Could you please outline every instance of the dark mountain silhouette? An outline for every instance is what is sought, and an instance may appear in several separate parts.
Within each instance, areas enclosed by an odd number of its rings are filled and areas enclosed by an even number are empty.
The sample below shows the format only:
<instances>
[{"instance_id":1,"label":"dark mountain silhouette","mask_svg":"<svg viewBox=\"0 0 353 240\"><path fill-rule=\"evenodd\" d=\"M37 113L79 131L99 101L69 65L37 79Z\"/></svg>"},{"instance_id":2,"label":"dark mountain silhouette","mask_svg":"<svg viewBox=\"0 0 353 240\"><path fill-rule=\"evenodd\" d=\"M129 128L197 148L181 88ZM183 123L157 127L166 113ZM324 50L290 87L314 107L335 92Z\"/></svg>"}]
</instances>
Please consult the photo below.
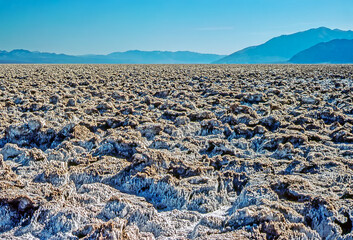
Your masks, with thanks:
<instances>
[{"instance_id":1,"label":"dark mountain silhouette","mask_svg":"<svg viewBox=\"0 0 353 240\"><path fill-rule=\"evenodd\" d=\"M296 54L317 44L323 42L327 42L336 39L353 39L353 31L344 31L337 29L332 30L324 27L313 29L288 35L283 35L272 39L263 44L246 48L223 58L214 63L233 63L244 64L251 63L249 64L262 63L285 63Z\"/></svg>"},{"instance_id":2,"label":"dark mountain silhouette","mask_svg":"<svg viewBox=\"0 0 353 240\"><path fill-rule=\"evenodd\" d=\"M160 63L173 64L183 64L210 63L224 57L224 55L206 54L184 51L173 52L165 51L136 51L138 50L123 52L117 52L106 55L88 55L74 56L63 54L36 52L19 49L21 50L14 50L9 52L5 51L0 51L0 63L87 63L128 64L156 64Z\"/></svg>"},{"instance_id":3,"label":"dark mountain silhouette","mask_svg":"<svg viewBox=\"0 0 353 240\"><path fill-rule=\"evenodd\" d=\"M341 39L336 39L331 41L318 44L312 47L300 52L291 58L289 62L294 63L332 63L336 64L341 63L353 63L353 40Z\"/></svg>"}]
</instances>

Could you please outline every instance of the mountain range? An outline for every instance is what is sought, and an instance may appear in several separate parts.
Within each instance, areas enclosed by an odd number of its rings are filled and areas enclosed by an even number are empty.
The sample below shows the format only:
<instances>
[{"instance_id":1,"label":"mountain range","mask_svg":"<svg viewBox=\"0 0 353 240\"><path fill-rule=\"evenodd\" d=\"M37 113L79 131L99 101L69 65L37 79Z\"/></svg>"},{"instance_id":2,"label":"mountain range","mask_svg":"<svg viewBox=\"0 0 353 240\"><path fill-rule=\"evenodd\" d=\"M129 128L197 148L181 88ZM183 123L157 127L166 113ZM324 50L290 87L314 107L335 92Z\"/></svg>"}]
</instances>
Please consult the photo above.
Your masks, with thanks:
<instances>
[{"instance_id":1,"label":"mountain range","mask_svg":"<svg viewBox=\"0 0 353 240\"><path fill-rule=\"evenodd\" d=\"M336 39L353 39L353 31L344 31L337 29L332 30L324 27L313 29L288 35L284 35L273 38L263 44L246 48L214 62L215 63L229 64L232 63L242 64L273 63L286 63L296 54L317 44L330 41Z\"/></svg>"},{"instance_id":2,"label":"mountain range","mask_svg":"<svg viewBox=\"0 0 353 240\"><path fill-rule=\"evenodd\" d=\"M191 64L195 63L204 64L213 62L225 56L223 55L195 53L197 52L181 51L174 52L166 51L141 51L135 50L123 52L116 52L106 55L85 55L75 56L63 54L33 52L26 50L18 49L9 52L5 51L0 51L0 63L78 63L87 64L85 63L98 64L184 64L188 63Z\"/></svg>"},{"instance_id":3,"label":"mountain range","mask_svg":"<svg viewBox=\"0 0 353 240\"><path fill-rule=\"evenodd\" d=\"M330 29L325 27L321 27L287 35L284 35L273 38L266 42L257 46L251 46L236 52L229 55L206 54L186 51L179 51L175 52L167 51L144 51L134 50L123 52L116 52L105 55L82 55L76 56L63 54L35 52L19 49L11 51L0 51L0 63L68 63L115 64L206 64L210 63L221 64L260 64L283 63L353 63L353 42L348 40L353 39L353 31L345 31L337 29Z\"/></svg>"}]
</instances>

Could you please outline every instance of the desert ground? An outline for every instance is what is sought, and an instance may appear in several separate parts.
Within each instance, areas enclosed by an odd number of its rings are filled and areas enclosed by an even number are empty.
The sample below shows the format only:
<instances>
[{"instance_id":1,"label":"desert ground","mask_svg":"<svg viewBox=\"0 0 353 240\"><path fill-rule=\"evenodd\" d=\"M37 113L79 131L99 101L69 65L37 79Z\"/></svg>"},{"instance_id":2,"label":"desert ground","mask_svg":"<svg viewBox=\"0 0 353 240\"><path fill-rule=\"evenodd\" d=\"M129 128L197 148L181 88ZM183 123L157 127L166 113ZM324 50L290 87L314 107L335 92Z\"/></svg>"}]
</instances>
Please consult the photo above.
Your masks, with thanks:
<instances>
[{"instance_id":1,"label":"desert ground","mask_svg":"<svg viewBox=\"0 0 353 240\"><path fill-rule=\"evenodd\" d=\"M0 65L0 239L239 239L353 239L353 65Z\"/></svg>"}]
</instances>

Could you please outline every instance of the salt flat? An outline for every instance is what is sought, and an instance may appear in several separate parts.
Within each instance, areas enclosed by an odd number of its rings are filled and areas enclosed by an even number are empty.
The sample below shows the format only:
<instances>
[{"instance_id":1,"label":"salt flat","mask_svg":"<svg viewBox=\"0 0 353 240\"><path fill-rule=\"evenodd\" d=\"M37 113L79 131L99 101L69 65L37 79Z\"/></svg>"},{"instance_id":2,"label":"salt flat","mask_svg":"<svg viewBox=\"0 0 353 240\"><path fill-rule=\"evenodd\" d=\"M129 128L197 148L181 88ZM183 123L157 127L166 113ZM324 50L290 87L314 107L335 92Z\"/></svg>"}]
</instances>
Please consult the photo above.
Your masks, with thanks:
<instances>
[{"instance_id":1,"label":"salt flat","mask_svg":"<svg viewBox=\"0 0 353 240\"><path fill-rule=\"evenodd\" d=\"M7 239L171 239L352 239L353 201L353 65L0 65L0 238Z\"/></svg>"}]
</instances>

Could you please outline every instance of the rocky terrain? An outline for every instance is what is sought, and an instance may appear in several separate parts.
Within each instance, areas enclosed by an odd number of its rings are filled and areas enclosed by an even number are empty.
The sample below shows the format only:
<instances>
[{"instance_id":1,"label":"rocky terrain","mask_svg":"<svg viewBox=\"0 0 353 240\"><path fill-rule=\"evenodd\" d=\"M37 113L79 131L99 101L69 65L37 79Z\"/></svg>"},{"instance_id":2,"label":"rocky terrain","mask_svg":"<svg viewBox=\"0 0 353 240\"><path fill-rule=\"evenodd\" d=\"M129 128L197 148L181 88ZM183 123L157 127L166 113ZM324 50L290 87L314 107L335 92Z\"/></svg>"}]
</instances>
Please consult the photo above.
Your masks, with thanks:
<instances>
[{"instance_id":1,"label":"rocky terrain","mask_svg":"<svg viewBox=\"0 0 353 240\"><path fill-rule=\"evenodd\" d=\"M251 239L353 239L352 223L353 219L353 66L299 65L91 65L0 65L0 239Z\"/></svg>"}]
</instances>

